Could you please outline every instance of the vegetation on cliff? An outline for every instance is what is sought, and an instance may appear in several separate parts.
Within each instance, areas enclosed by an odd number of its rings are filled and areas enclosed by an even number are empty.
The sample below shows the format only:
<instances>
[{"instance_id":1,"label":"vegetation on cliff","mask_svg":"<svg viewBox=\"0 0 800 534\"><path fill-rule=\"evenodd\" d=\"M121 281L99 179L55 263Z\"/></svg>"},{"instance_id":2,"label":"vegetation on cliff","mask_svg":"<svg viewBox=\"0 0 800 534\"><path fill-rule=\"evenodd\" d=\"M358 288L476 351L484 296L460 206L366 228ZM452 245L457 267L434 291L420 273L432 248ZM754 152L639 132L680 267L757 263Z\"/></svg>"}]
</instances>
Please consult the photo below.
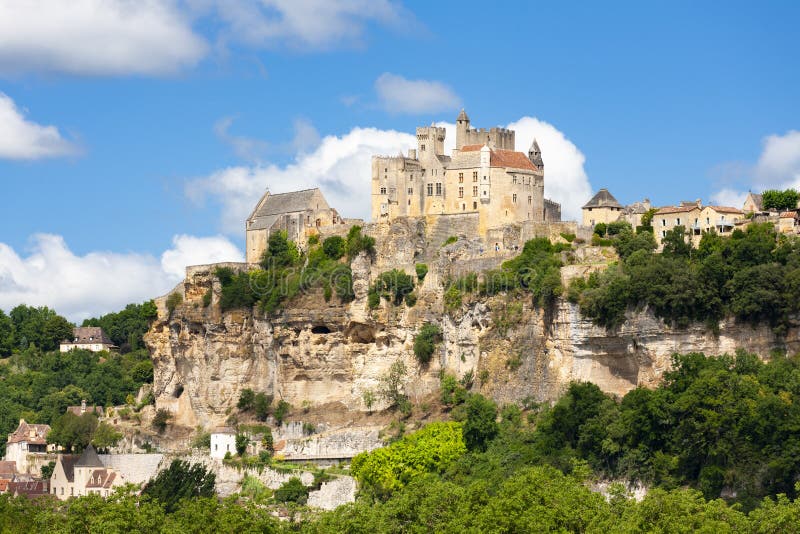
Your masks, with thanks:
<instances>
[{"instance_id":1,"label":"vegetation on cliff","mask_svg":"<svg viewBox=\"0 0 800 534\"><path fill-rule=\"evenodd\" d=\"M713 233L704 233L697 249L684 239L685 228L679 226L667 232L662 253L654 253L655 243L647 231L634 234L629 227L616 236L614 243L621 257L620 263L601 273L593 273L587 280L577 279L571 284L568 294L571 301L580 303L582 313L600 325L613 328L624 322L626 310L646 305L659 317L679 327L686 326L692 321L706 321L713 329L725 316L734 316L741 321L771 325L777 334L785 333L790 315L800 312L800 240L776 235L772 224L750 224L745 231L735 230L728 239Z\"/></svg>"}]
</instances>

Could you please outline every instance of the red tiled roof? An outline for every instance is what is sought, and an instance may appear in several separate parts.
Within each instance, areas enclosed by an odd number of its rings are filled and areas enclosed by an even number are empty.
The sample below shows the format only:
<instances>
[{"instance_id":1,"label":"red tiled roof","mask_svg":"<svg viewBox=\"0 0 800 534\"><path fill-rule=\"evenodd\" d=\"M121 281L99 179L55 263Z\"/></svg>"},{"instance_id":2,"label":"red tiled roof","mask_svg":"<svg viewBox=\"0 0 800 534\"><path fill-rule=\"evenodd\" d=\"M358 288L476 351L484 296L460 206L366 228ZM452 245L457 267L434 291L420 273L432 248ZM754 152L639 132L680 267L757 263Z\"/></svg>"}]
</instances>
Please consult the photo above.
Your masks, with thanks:
<instances>
[{"instance_id":1,"label":"red tiled roof","mask_svg":"<svg viewBox=\"0 0 800 534\"><path fill-rule=\"evenodd\" d=\"M12 461L0 461L0 477L7 478L3 475L14 475L17 471L16 466L16 462Z\"/></svg>"},{"instance_id":2,"label":"red tiled roof","mask_svg":"<svg viewBox=\"0 0 800 534\"><path fill-rule=\"evenodd\" d=\"M109 472L107 469L97 469L93 470L87 483L85 488L110 488L113 482L116 477L116 473L112 471Z\"/></svg>"},{"instance_id":3,"label":"red tiled roof","mask_svg":"<svg viewBox=\"0 0 800 534\"><path fill-rule=\"evenodd\" d=\"M738 208L725 206L707 206L710 208L718 212L732 213L736 213L743 214L744 212Z\"/></svg>"},{"instance_id":4,"label":"red tiled roof","mask_svg":"<svg viewBox=\"0 0 800 534\"><path fill-rule=\"evenodd\" d=\"M501 167L522 169L535 171L538 170L533 164L525 153L510 150L496 149L491 149L490 167ZM486 145L464 145L460 151L464 152L479 151Z\"/></svg>"},{"instance_id":5,"label":"red tiled roof","mask_svg":"<svg viewBox=\"0 0 800 534\"><path fill-rule=\"evenodd\" d=\"M690 212L694 210L700 209L695 205L690 206L677 206L665 207L661 208L657 211L655 215L669 214Z\"/></svg>"},{"instance_id":6,"label":"red tiled roof","mask_svg":"<svg viewBox=\"0 0 800 534\"><path fill-rule=\"evenodd\" d=\"M13 495L37 496L49 494L49 480L35 480L31 481L8 482L8 492Z\"/></svg>"},{"instance_id":7,"label":"red tiled roof","mask_svg":"<svg viewBox=\"0 0 800 534\"><path fill-rule=\"evenodd\" d=\"M795 218L797 214L797 212L793 211L786 211L780 213L780 218Z\"/></svg>"},{"instance_id":8,"label":"red tiled roof","mask_svg":"<svg viewBox=\"0 0 800 534\"><path fill-rule=\"evenodd\" d=\"M8 443L19 443L23 442L32 444L47 445L46 437L50 430L50 426L45 424L32 424L26 423L23 418L17 428L8 438Z\"/></svg>"}]
</instances>

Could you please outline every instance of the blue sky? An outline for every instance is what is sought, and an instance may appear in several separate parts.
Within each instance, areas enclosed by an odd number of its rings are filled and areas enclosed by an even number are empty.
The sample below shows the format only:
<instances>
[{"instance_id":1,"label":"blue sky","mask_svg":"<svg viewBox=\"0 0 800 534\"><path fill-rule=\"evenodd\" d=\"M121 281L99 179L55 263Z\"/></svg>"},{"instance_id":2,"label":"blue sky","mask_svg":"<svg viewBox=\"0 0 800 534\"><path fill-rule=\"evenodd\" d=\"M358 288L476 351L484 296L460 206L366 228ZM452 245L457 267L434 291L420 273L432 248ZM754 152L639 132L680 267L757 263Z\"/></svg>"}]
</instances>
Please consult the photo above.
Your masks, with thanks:
<instances>
[{"instance_id":1,"label":"blue sky","mask_svg":"<svg viewBox=\"0 0 800 534\"><path fill-rule=\"evenodd\" d=\"M31 10L11 3L0 7L0 202L0 308L9 309L17 300L54 305L75 319L158 294L179 280L180 264L236 257L243 245L243 213L265 189L284 190L320 184L341 213L364 216L368 201L368 154L407 147L415 125L452 121L463 105L476 126L519 124L518 144L543 137L546 191L574 214L592 190L607 186L622 203L648 197L656 204L670 204L686 198L735 204L747 190L793 185L800 180L800 71L797 67L800 6L797 2L501 2L396 2L356 0L198 0L141 2L133 12L120 1L80 0L70 4L52 0L48 9ZM108 265L115 265L134 280L105 298L92 293L104 265L112 281L120 278ZM57 274L64 282L43 281Z\"/></svg>"}]
</instances>

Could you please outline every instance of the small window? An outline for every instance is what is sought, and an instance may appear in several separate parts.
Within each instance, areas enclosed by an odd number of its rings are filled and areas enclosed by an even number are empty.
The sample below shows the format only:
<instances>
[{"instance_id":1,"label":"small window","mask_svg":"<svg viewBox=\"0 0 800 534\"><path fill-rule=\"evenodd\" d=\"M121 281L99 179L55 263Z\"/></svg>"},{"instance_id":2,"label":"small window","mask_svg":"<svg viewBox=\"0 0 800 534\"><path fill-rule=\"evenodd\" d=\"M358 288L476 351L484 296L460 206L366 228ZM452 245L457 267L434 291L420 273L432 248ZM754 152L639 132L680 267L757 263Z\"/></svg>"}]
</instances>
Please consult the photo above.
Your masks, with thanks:
<instances>
[{"instance_id":1,"label":"small window","mask_svg":"<svg viewBox=\"0 0 800 534\"><path fill-rule=\"evenodd\" d=\"M475 171L473 173L473 182L477 182L478 180L478 173L479 172Z\"/></svg>"},{"instance_id":2,"label":"small window","mask_svg":"<svg viewBox=\"0 0 800 534\"><path fill-rule=\"evenodd\" d=\"M662 233L662 238L665 238L667 233L665 230L662 230L661 235Z\"/></svg>"},{"instance_id":3,"label":"small window","mask_svg":"<svg viewBox=\"0 0 800 534\"><path fill-rule=\"evenodd\" d=\"M473 191L472 195L474 196L478 196L478 186L473 186Z\"/></svg>"},{"instance_id":4,"label":"small window","mask_svg":"<svg viewBox=\"0 0 800 534\"><path fill-rule=\"evenodd\" d=\"M667 223L666 219L662 219L662 227L665 227Z\"/></svg>"},{"instance_id":5,"label":"small window","mask_svg":"<svg viewBox=\"0 0 800 534\"><path fill-rule=\"evenodd\" d=\"M458 175L459 183L463 183L464 177L463 172L459 172Z\"/></svg>"},{"instance_id":6,"label":"small window","mask_svg":"<svg viewBox=\"0 0 800 534\"><path fill-rule=\"evenodd\" d=\"M512 202L515 203L517 202L517 194L513 194L512 197Z\"/></svg>"},{"instance_id":7,"label":"small window","mask_svg":"<svg viewBox=\"0 0 800 534\"><path fill-rule=\"evenodd\" d=\"M433 196L433 185L434 184L431 183L427 184L427 196Z\"/></svg>"},{"instance_id":8,"label":"small window","mask_svg":"<svg viewBox=\"0 0 800 534\"><path fill-rule=\"evenodd\" d=\"M459 187L458 192L459 198L463 198L464 193L464 189L463 187Z\"/></svg>"},{"instance_id":9,"label":"small window","mask_svg":"<svg viewBox=\"0 0 800 534\"><path fill-rule=\"evenodd\" d=\"M385 168L385 173L388 172L388 168Z\"/></svg>"},{"instance_id":10,"label":"small window","mask_svg":"<svg viewBox=\"0 0 800 534\"><path fill-rule=\"evenodd\" d=\"M408 194L411 195L413 194L413 188L408 188Z\"/></svg>"},{"instance_id":11,"label":"small window","mask_svg":"<svg viewBox=\"0 0 800 534\"><path fill-rule=\"evenodd\" d=\"M441 196L442 194L442 184L440 183L436 183L436 194L437 196Z\"/></svg>"},{"instance_id":12,"label":"small window","mask_svg":"<svg viewBox=\"0 0 800 534\"><path fill-rule=\"evenodd\" d=\"M532 203L532 196L528 196L528 204L531 205Z\"/></svg>"},{"instance_id":13,"label":"small window","mask_svg":"<svg viewBox=\"0 0 800 534\"><path fill-rule=\"evenodd\" d=\"M477 209L477 202L473 202L473 209Z\"/></svg>"},{"instance_id":14,"label":"small window","mask_svg":"<svg viewBox=\"0 0 800 534\"><path fill-rule=\"evenodd\" d=\"M681 220L678 216L678 218L676 218L676 225L681 225Z\"/></svg>"},{"instance_id":15,"label":"small window","mask_svg":"<svg viewBox=\"0 0 800 534\"><path fill-rule=\"evenodd\" d=\"M381 187L380 190L380 194L386 194L386 189L385 187Z\"/></svg>"},{"instance_id":16,"label":"small window","mask_svg":"<svg viewBox=\"0 0 800 534\"><path fill-rule=\"evenodd\" d=\"M422 144L420 146L420 151L423 152L425 151L425 146L426 145Z\"/></svg>"}]
</instances>

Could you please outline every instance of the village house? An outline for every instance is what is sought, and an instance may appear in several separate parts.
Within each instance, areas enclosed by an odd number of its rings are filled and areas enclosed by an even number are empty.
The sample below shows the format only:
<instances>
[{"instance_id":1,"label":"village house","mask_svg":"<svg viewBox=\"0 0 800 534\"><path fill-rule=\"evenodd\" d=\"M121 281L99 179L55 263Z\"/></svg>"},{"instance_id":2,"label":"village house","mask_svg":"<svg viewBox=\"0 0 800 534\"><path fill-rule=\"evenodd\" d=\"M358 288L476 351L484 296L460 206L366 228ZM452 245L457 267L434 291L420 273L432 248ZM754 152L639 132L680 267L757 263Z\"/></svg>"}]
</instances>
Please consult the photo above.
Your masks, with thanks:
<instances>
[{"instance_id":1,"label":"village house","mask_svg":"<svg viewBox=\"0 0 800 534\"><path fill-rule=\"evenodd\" d=\"M743 211L746 213L759 213L763 212L763 202L762 195L750 192L748 194L743 204Z\"/></svg>"},{"instance_id":2,"label":"village house","mask_svg":"<svg viewBox=\"0 0 800 534\"><path fill-rule=\"evenodd\" d=\"M582 206L582 226L593 227L599 223L607 224L621 220L629 223L634 229L641 225L643 215L651 209L649 198L639 202L635 202L627 206L620 204L614 196L605 188L601 188L587 203Z\"/></svg>"},{"instance_id":3,"label":"village house","mask_svg":"<svg viewBox=\"0 0 800 534\"><path fill-rule=\"evenodd\" d=\"M49 480L33 479L28 480L17 480L9 482L7 485L6 493L15 497L23 496L30 498L34 498L46 496L50 493L49 488Z\"/></svg>"},{"instance_id":4,"label":"village house","mask_svg":"<svg viewBox=\"0 0 800 534\"><path fill-rule=\"evenodd\" d=\"M797 234L800 229L798 218L798 211L785 211L780 213L777 230L782 234Z\"/></svg>"},{"instance_id":5,"label":"village house","mask_svg":"<svg viewBox=\"0 0 800 534\"><path fill-rule=\"evenodd\" d=\"M701 200L695 201L682 201L680 205L660 208L654 215L652 223L654 230L657 244L660 247L668 232L677 226L683 226L693 245L698 246L703 234L709 231L713 231L720 235L729 235L735 228L743 226L748 222L744 217L744 212L737 208L722 206L702 206Z\"/></svg>"},{"instance_id":6,"label":"village house","mask_svg":"<svg viewBox=\"0 0 800 534\"><path fill-rule=\"evenodd\" d=\"M272 194L268 191L264 194L246 221L246 262L251 263L258 263L266 250L269 236L276 231L285 231L289 239L302 244L310 236L317 233L321 228L344 223L335 209L331 208L322 193L318 188L277 194Z\"/></svg>"},{"instance_id":7,"label":"village house","mask_svg":"<svg viewBox=\"0 0 800 534\"><path fill-rule=\"evenodd\" d=\"M45 459L55 450L55 445L47 445L47 435L50 431L50 426L45 424L30 424L21 418L17 429L8 436L4 460L8 462L15 462L17 473L31 473L38 474L37 470Z\"/></svg>"},{"instance_id":8,"label":"village house","mask_svg":"<svg viewBox=\"0 0 800 534\"><path fill-rule=\"evenodd\" d=\"M488 229L526 221L541 222L560 222L560 204L544 199L544 167L539 143L534 139L527 154L515 150L515 131L503 128L479 129L471 128L470 121L463 109L456 119L456 143L451 155L446 155L444 145L446 129L433 125L416 128L417 148L409 150L408 155L386 156L372 156L372 218L373 222L390 221L398 217L413 217L464 214L478 214L478 233L485 236Z\"/></svg>"},{"instance_id":9,"label":"village house","mask_svg":"<svg viewBox=\"0 0 800 534\"><path fill-rule=\"evenodd\" d=\"M217 427L211 431L210 446L210 457L218 459L223 459L227 452L234 456L236 453L236 431L230 427Z\"/></svg>"},{"instance_id":10,"label":"village house","mask_svg":"<svg viewBox=\"0 0 800 534\"><path fill-rule=\"evenodd\" d=\"M61 342L60 347L60 352L67 352L74 349L88 350L93 352L110 351L117 348L103 330L99 327L76 327L73 331L73 339Z\"/></svg>"},{"instance_id":11,"label":"village house","mask_svg":"<svg viewBox=\"0 0 800 534\"><path fill-rule=\"evenodd\" d=\"M71 413L79 417L87 413L93 414L99 418L103 417L105 414L105 410L103 406L87 406L86 400L82 400L80 406L68 406L66 409L66 413Z\"/></svg>"}]
</instances>

